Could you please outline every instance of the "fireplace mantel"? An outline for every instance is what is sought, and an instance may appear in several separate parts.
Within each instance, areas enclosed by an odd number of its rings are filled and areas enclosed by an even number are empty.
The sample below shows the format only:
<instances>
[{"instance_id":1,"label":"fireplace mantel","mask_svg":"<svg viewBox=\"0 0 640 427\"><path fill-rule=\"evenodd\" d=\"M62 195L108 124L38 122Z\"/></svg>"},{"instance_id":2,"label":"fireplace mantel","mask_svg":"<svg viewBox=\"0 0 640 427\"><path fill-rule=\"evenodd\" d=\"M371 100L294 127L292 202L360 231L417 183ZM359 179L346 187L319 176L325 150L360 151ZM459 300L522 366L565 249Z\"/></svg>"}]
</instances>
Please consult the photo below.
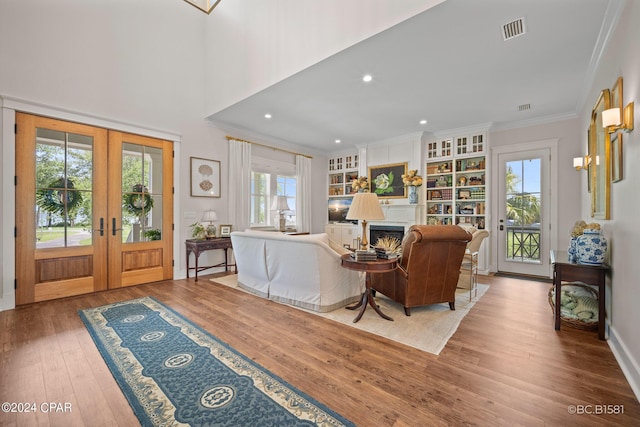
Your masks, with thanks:
<instances>
[{"instance_id":1,"label":"fireplace mantel","mask_svg":"<svg viewBox=\"0 0 640 427\"><path fill-rule=\"evenodd\" d=\"M421 223L420 220L420 215L422 211L422 205L396 204L381 204L381 207L385 216L385 220L381 220L369 221L370 226L371 225L403 226L406 232L410 227L412 225Z\"/></svg>"}]
</instances>

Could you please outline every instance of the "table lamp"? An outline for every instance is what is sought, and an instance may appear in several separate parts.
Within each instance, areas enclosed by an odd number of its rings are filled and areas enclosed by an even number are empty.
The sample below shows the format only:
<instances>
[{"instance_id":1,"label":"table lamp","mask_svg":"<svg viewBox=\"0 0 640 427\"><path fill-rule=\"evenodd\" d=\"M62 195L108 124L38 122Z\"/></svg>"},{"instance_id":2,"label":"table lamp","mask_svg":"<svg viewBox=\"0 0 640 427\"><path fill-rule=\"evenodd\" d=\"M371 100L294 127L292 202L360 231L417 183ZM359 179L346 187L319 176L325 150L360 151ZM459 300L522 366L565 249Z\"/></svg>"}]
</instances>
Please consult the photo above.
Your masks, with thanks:
<instances>
[{"instance_id":1,"label":"table lamp","mask_svg":"<svg viewBox=\"0 0 640 427\"><path fill-rule=\"evenodd\" d=\"M346 219L350 220L354 219L361 220L363 229L362 233L361 248L363 250L368 250L368 242L366 236L366 226L368 220L385 220L384 214L380 206L377 194L364 192L362 193L356 193L347 214Z\"/></svg>"},{"instance_id":2,"label":"table lamp","mask_svg":"<svg viewBox=\"0 0 640 427\"><path fill-rule=\"evenodd\" d=\"M216 228L213 222L217 220L217 216L216 211L212 210L208 210L203 212L202 222L207 222L209 223L206 228L206 238L212 238L216 237Z\"/></svg>"},{"instance_id":3,"label":"table lamp","mask_svg":"<svg viewBox=\"0 0 640 427\"><path fill-rule=\"evenodd\" d=\"M284 232L285 230L285 219L284 212L290 210L288 205L286 196L276 196L273 201L271 209L277 211L279 215L279 231Z\"/></svg>"}]
</instances>

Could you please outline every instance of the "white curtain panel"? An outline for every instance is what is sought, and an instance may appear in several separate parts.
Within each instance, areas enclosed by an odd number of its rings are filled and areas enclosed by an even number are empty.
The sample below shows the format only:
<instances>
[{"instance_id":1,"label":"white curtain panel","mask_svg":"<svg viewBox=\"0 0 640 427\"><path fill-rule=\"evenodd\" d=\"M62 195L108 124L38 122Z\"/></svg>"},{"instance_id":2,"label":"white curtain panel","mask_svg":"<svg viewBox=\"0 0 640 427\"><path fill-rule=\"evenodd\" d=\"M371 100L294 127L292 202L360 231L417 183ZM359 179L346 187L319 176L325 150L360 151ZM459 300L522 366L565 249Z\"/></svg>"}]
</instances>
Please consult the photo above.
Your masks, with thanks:
<instances>
[{"instance_id":1,"label":"white curtain panel","mask_svg":"<svg viewBox=\"0 0 640 427\"><path fill-rule=\"evenodd\" d=\"M242 231L250 227L250 202L251 156L251 144L247 142L230 139L229 142L229 219L233 224L233 229Z\"/></svg>"},{"instance_id":2,"label":"white curtain panel","mask_svg":"<svg viewBox=\"0 0 640 427\"><path fill-rule=\"evenodd\" d=\"M301 231L310 232L311 230L312 213L311 206L311 159L302 155L296 155L296 162L297 193L296 198L296 230Z\"/></svg>"}]
</instances>

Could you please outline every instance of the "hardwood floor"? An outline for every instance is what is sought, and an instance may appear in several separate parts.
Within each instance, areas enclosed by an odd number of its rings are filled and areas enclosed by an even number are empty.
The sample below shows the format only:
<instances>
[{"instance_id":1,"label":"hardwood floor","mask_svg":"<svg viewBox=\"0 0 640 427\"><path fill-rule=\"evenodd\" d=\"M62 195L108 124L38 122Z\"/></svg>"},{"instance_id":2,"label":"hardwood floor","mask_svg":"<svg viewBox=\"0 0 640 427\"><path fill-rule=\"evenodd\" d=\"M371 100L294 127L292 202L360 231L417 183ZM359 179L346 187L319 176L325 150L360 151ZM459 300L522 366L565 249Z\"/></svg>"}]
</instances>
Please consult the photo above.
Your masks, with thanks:
<instances>
[{"instance_id":1,"label":"hardwood floor","mask_svg":"<svg viewBox=\"0 0 640 427\"><path fill-rule=\"evenodd\" d=\"M466 317L439 357L337 323L210 282L205 275L196 283L193 279L162 282L30 305L0 313L0 402L36 402L37 413L0 413L0 426L54 425L58 426L139 425L137 420L77 314L77 310L143 296L152 295L296 387L361 426L502 425L586 425L639 425L640 407L605 341L598 341L596 333L564 328L556 333L547 299L548 283L484 276L481 281L492 286ZM44 413L40 405L49 402L71 404L71 412ZM594 414L603 408L594 405L615 405L619 414ZM591 414L569 414L570 405L580 405ZM397 316L403 315L399 306Z\"/></svg>"}]
</instances>

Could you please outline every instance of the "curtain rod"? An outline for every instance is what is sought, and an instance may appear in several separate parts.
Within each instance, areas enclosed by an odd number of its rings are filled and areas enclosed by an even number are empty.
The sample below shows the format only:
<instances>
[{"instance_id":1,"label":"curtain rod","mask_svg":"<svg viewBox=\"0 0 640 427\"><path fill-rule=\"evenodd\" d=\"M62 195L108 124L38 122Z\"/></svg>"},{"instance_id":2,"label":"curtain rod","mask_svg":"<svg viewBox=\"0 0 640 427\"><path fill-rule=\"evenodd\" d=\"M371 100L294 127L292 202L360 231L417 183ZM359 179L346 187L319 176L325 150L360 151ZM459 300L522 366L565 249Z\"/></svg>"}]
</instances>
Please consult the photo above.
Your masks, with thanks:
<instances>
[{"instance_id":1,"label":"curtain rod","mask_svg":"<svg viewBox=\"0 0 640 427\"><path fill-rule=\"evenodd\" d=\"M237 138L230 136L226 136L227 141L228 140L234 140L242 142L244 142L263 147L267 148L284 152L295 155L300 155L310 159L314 158L313 157L309 155L295 152L275 147L270 146L263 144L245 140Z\"/></svg>"}]
</instances>

